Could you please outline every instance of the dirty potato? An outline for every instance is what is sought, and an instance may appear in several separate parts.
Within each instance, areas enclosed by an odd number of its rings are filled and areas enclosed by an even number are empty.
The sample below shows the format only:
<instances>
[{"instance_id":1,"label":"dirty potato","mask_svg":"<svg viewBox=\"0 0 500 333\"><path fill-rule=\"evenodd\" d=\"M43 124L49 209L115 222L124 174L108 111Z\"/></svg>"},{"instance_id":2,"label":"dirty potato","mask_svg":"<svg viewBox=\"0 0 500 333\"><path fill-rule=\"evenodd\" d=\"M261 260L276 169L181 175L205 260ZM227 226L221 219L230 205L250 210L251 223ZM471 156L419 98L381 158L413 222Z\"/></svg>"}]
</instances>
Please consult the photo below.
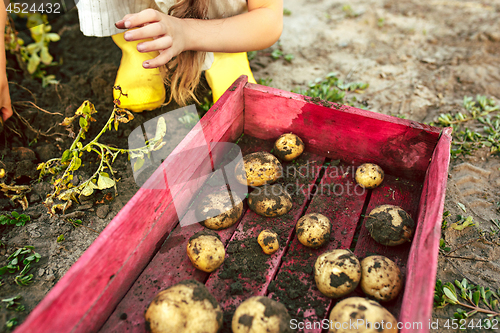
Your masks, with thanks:
<instances>
[{"instance_id":1,"label":"dirty potato","mask_svg":"<svg viewBox=\"0 0 500 333\"><path fill-rule=\"evenodd\" d=\"M273 153L282 161L291 161L295 159L300 156L303 152L305 148L303 141L296 135L292 133L288 133L280 136L276 141L274 145Z\"/></svg>"},{"instance_id":2,"label":"dirty potato","mask_svg":"<svg viewBox=\"0 0 500 333\"><path fill-rule=\"evenodd\" d=\"M330 321L330 328L329 332L334 333L398 333L397 326L398 322L388 310L381 306L378 302L360 297L351 297L343 300L336 304L332 310L329 317Z\"/></svg>"},{"instance_id":3,"label":"dirty potato","mask_svg":"<svg viewBox=\"0 0 500 333\"><path fill-rule=\"evenodd\" d=\"M359 261L351 251L340 249L334 249L321 254L317 259L314 266L314 276L317 287L325 296L333 298L340 298L352 292L357 286L361 277L361 269Z\"/></svg>"},{"instance_id":4,"label":"dirty potato","mask_svg":"<svg viewBox=\"0 0 500 333\"><path fill-rule=\"evenodd\" d=\"M296 232L298 240L305 246L316 248L321 246L329 241L330 236L331 226L329 219L325 216L321 214L317 213L313 213L305 215L299 219L296 225Z\"/></svg>"},{"instance_id":5,"label":"dirty potato","mask_svg":"<svg viewBox=\"0 0 500 333\"><path fill-rule=\"evenodd\" d=\"M199 221L202 221L201 224L210 229L217 230L228 228L237 222L243 213L243 203L240 198L228 190L223 191L207 195L198 205L195 211L196 216Z\"/></svg>"},{"instance_id":6,"label":"dirty potato","mask_svg":"<svg viewBox=\"0 0 500 333\"><path fill-rule=\"evenodd\" d=\"M146 327L149 332L158 333L176 332L179 333L215 333L219 331L222 326L223 320L223 312L219 304L204 285L197 281L193 280L186 280L172 286L156 295L152 301L144 315L146 323Z\"/></svg>"},{"instance_id":7,"label":"dirty potato","mask_svg":"<svg viewBox=\"0 0 500 333\"><path fill-rule=\"evenodd\" d=\"M389 246L394 246L402 244L406 242L411 242L415 227L415 223L408 213L398 206L388 205L382 205L373 209L369 214L365 225L371 236L374 240L381 244Z\"/></svg>"},{"instance_id":8,"label":"dirty potato","mask_svg":"<svg viewBox=\"0 0 500 333\"><path fill-rule=\"evenodd\" d=\"M279 247L278 234L270 230L266 229L259 234L258 238L258 242L262 249L264 253L268 254L272 254L278 251Z\"/></svg>"},{"instance_id":9,"label":"dirty potato","mask_svg":"<svg viewBox=\"0 0 500 333\"><path fill-rule=\"evenodd\" d=\"M366 163L361 165L356 169L355 178L356 182L362 187L368 189L372 189L378 187L382 182L384 178L384 172L381 167L375 164L370 163Z\"/></svg>"},{"instance_id":10,"label":"dirty potato","mask_svg":"<svg viewBox=\"0 0 500 333\"><path fill-rule=\"evenodd\" d=\"M274 217L286 214L292 207L292 198L280 184L275 184L273 185L267 185L257 188L248 195L248 202L250 209L260 215L267 217Z\"/></svg>"},{"instance_id":11,"label":"dirty potato","mask_svg":"<svg viewBox=\"0 0 500 333\"><path fill-rule=\"evenodd\" d=\"M189 240L187 247L187 253L190 260L196 268L206 272L211 272L215 270L223 263L225 256L225 249L223 244L220 239L219 235L214 231L205 229L193 235Z\"/></svg>"},{"instance_id":12,"label":"dirty potato","mask_svg":"<svg viewBox=\"0 0 500 333\"><path fill-rule=\"evenodd\" d=\"M259 333L263 332L272 333L288 333L293 331L290 327L291 318L287 311L286 307L282 304L267 297L263 296L255 296L246 300L240 304L234 313L232 320L232 333Z\"/></svg>"},{"instance_id":13,"label":"dirty potato","mask_svg":"<svg viewBox=\"0 0 500 333\"><path fill-rule=\"evenodd\" d=\"M273 155L267 152L258 152L249 154L243 157L243 160L238 163L235 168L235 175L237 179L241 184L255 187L273 183L282 176L282 166L278 159Z\"/></svg>"},{"instance_id":14,"label":"dirty potato","mask_svg":"<svg viewBox=\"0 0 500 333\"><path fill-rule=\"evenodd\" d=\"M361 261L361 277L360 286L365 294L372 297L381 302L394 300L402 288L402 277L399 267L390 259L384 256L377 255L367 257Z\"/></svg>"}]
</instances>

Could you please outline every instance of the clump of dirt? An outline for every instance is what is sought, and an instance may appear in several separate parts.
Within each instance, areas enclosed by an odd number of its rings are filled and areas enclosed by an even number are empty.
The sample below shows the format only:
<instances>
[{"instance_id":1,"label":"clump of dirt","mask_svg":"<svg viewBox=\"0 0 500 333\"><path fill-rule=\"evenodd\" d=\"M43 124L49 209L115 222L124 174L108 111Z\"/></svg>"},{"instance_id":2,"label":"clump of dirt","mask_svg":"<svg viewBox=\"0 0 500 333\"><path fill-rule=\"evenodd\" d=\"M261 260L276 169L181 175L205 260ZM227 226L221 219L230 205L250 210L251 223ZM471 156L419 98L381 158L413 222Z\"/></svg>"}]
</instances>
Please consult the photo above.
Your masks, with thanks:
<instances>
[{"instance_id":1,"label":"clump of dirt","mask_svg":"<svg viewBox=\"0 0 500 333\"><path fill-rule=\"evenodd\" d=\"M226 258L223 266L218 274L220 278L226 280L230 279L234 281L231 285L231 295L243 294L246 289L242 283L242 281L251 285L258 285L264 283L266 280L266 273L269 268L267 261L270 257L263 252L262 249L258 243L256 237L250 237L242 240L233 240L229 245L226 251L230 257Z\"/></svg>"}]
</instances>

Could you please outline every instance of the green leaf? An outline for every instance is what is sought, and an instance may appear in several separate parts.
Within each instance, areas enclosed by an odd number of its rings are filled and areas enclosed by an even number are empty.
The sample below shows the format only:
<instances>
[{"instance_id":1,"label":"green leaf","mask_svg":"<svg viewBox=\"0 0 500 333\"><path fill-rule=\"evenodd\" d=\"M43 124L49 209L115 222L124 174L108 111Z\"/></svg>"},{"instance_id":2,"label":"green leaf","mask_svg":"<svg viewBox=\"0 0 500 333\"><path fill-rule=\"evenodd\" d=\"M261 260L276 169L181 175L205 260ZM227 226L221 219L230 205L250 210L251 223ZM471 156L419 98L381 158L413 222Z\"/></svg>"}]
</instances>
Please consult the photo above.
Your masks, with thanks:
<instances>
[{"instance_id":1,"label":"green leaf","mask_svg":"<svg viewBox=\"0 0 500 333\"><path fill-rule=\"evenodd\" d=\"M71 154L70 150L65 150L62 155L61 162L63 163L69 160L71 155Z\"/></svg>"},{"instance_id":2,"label":"green leaf","mask_svg":"<svg viewBox=\"0 0 500 333\"><path fill-rule=\"evenodd\" d=\"M458 300L454 292L451 291L448 287L444 287L443 290L444 293L449 300L453 302L453 304L459 303L458 302Z\"/></svg>"},{"instance_id":3,"label":"green leaf","mask_svg":"<svg viewBox=\"0 0 500 333\"><path fill-rule=\"evenodd\" d=\"M473 301L476 306L478 305L480 298L480 293L479 291L475 291L472 296Z\"/></svg>"},{"instance_id":4,"label":"green leaf","mask_svg":"<svg viewBox=\"0 0 500 333\"><path fill-rule=\"evenodd\" d=\"M20 214L18 212L14 211L11 213L12 217L17 218L15 219L19 218Z\"/></svg>"},{"instance_id":5,"label":"green leaf","mask_svg":"<svg viewBox=\"0 0 500 333\"><path fill-rule=\"evenodd\" d=\"M72 166L70 171L74 171L79 169L82 163L81 159L77 157L74 157Z\"/></svg>"},{"instance_id":6,"label":"green leaf","mask_svg":"<svg viewBox=\"0 0 500 333\"><path fill-rule=\"evenodd\" d=\"M86 128L88 124L87 120L83 117L80 117L79 120L79 124L81 128Z\"/></svg>"},{"instance_id":7,"label":"green leaf","mask_svg":"<svg viewBox=\"0 0 500 333\"><path fill-rule=\"evenodd\" d=\"M56 242L59 242L57 243L64 241L65 239L64 235L62 233L59 237L58 235Z\"/></svg>"},{"instance_id":8,"label":"green leaf","mask_svg":"<svg viewBox=\"0 0 500 333\"><path fill-rule=\"evenodd\" d=\"M106 173L102 172L101 172L98 179L97 184L98 189L101 189L99 190L110 188L114 186L115 185L115 181L107 176L106 177Z\"/></svg>"}]
</instances>

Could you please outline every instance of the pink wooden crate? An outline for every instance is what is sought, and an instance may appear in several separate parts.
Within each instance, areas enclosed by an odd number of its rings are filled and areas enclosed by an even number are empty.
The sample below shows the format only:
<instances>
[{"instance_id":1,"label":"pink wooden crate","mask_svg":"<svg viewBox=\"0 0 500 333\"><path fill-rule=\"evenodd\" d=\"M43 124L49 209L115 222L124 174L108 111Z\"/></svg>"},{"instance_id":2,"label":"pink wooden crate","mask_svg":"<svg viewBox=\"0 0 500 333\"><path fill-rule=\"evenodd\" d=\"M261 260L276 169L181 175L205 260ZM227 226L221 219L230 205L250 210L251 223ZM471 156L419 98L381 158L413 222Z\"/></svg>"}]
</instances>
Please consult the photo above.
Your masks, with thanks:
<instances>
[{"instance_id":1,"label":"pink wooden crate","mask_svg":"<svg viewBox=\"0 0 500 333\"><path fill-rule=\"evenodd\" d=\"M16 332L145 332L143 312L158 291L184 279L195 279L205 283L224 308L234 307L250 295L277 296L267 288L281 274L296 274L307 280L306 274L289 270L292 264L312 265L317 255L330 248L350 248L358 226L359 234L354 252L359 258L374 253L385 255L396 261L405 276L405 289L397 300L385 305L402 323L421 323L421 327L403 328L400 332L427 332L432 308L442 213L445 194L452 129L440 129L415 122L327 102L272 88L249 83L244 75L233 84L147 182L117 215L89 248L33 311ZM216 272L209 274L194 269L185 253L186 242L193 233L203 228L199 224L180 227L178 217L188 213L187 206L200 190L202 195L217 189L203 186L208 176L225 159L224 142L235 142L244 134L246 138L255 138L239 144L244 154L261 150L271 151L273 140L287 132L297 133L306 144L306 151L301 158L311 164L322 166L326 159L341 160L341 166L350 171L340 175L333 173L334 168L325 166L324 174L313 170L310 178L302 180L304 188L313 189L315 182L344 185L354 181L352 177L353 166L368 162L378 163L387 174L382 186L367 193L336 198L322 193L296 200L291 212L280 218L265 219L247 209L239 223L219 233L226 246L235 240L257 235L267 224L282 223L288 236L281 249L270 257L265 282L258 286L252 286L242 295L230 296L228 281L220 279ZM416 233L411 244L394 247L381 246L373 241L364 227L363 207L369 210L382 203L400 205L417 221ZM319 212L331 218L335 240L317 250L305 248L297 241L293 230L296 222L304 213ZM319 314L312 308L302 309L304 322L313 322L326 318L336 301L323 297L312 282L309 286L310 295L324 304ZM310 253L310 260L300 260L294 255L298 253ZM195 148L202 154L181 154ZM170 188L167 184L181 184L190 178L191 182ZM317 327L306 332L322 332Z\"/></svg>"}]
</instances>

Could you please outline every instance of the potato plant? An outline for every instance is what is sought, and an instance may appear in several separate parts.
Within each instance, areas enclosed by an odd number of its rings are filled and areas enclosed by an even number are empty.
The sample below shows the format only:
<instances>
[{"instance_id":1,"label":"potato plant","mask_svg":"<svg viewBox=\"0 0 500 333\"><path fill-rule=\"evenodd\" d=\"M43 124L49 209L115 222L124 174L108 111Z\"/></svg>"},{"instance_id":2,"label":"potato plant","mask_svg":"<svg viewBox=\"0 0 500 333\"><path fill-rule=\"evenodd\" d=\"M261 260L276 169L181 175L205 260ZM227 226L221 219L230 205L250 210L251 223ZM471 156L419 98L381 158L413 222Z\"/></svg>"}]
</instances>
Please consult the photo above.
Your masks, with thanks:
<instances>
[{"instance_id":1,"label":"potato plant","mask_svg":"<svg viewBox=\"0 0 500 333\"><path fill-rule=\"evenodd\" d=\"M74 116L65 118L61 125L66 126L72 135L77 135L70 147L64 151L61 157L52 159L38 165L37 169L41 171L39 179L48 174L52 174L58 176L53 183L54 189L47 197L44 203L52 216L58 209L64 212L74 201L78 202L80 196L91 196L95 190L101 190L114 187L116 193L116 179L111 165L119 155L127 153L131 159L137 158L133 169L139 169L144 162L144 156L153 151L161 149L165 144L162 140L166 133L166 124L163 118L159 118L154 139L146 142L145 146L133 149L115 148L99 142L99 138L107 131L113 128L117 130L120 123L127 123L135 117L127 110L119 108L119 99L118 99L109 118L99 133L89 143L83 143L89 130L91 122L96 122L92 115L97 113L93 104L86 100L77 110ZM80 182L78 186L73 185L74 172L82 167L82 154L94 152L101 158L99 165L91 177ZM78 135L72 132L71 126L75 121L79 127ZM121 91L120 87L114 88Z\"/></svg>"}]
</instances>

